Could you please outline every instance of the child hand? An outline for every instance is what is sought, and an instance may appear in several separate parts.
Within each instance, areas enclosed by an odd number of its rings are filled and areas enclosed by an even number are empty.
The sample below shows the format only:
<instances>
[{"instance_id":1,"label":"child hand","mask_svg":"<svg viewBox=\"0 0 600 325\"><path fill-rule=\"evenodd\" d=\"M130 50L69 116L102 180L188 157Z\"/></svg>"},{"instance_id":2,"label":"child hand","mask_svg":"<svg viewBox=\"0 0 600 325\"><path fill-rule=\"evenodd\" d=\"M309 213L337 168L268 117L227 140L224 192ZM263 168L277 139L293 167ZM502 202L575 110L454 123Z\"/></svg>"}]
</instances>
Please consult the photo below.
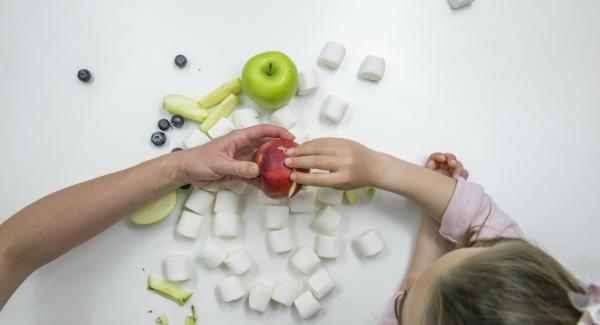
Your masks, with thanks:
<instances>
[{"instance_id":1,"label":"child hand","mask_svg":"<svg viewBox=\"0 0 600 325\"><path fill-rule=\"evenodd\" d=\"M333 187L343 189L354 189L369 185L372 181L372 174L376 152L356 142L350 140L337 138L321 138L310 141L299 146L288 150L288 157L285 161L286 165L291 168L306 169L318 169L330 171L326 173L319 172L315 173L292 172L290 179L304 185L311 185L325 187Z\"/></svg>"},{"instance_id":2,"label":"child hand","mask_svg":"<svg viewBox=\"0 0 600 325\"><path fill-rule=\"evenodd\" d=\"M463 177L461 178L467 179L469 175L468 171L464 168L462 163L458 160L454 154L450 153L441 153L437 152L431 154L428 159L425 167L441 174L454 178Z\"/></svg>"}]
</instances>

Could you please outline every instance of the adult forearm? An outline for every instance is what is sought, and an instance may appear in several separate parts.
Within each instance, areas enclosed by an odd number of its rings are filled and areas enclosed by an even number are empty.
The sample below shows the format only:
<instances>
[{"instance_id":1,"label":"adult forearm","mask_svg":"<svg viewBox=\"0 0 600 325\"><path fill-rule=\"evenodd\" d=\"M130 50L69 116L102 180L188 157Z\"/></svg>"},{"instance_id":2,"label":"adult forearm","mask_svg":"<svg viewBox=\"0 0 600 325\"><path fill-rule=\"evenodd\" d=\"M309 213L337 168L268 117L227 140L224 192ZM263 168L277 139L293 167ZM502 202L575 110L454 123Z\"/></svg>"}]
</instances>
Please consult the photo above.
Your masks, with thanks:
<instances>
[{"instance_id":1,"label":"adult forearm","mask_svg":"<svg viewBox=\"0 0 600 325\"><path fill-rule=\"evenodd\" d=\"M414 201L418 204L432 217L439 222L445 211L452 196L457 182L452 178L439 174L433 171L402 160L383 153L376 153L377 157L377 163L373 168L374 172L373 183L376 187L404 196Z\"/></svg>"}]
</instances>

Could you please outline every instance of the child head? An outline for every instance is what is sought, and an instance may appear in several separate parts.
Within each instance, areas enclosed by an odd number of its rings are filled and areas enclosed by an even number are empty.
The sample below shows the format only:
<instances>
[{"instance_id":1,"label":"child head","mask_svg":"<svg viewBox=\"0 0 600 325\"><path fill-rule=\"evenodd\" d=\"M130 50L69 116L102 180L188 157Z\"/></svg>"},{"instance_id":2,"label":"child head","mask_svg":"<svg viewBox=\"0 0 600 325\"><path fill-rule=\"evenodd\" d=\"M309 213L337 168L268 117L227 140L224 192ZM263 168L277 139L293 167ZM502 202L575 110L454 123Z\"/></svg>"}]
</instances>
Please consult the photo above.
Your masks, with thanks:
<instances>
[{"instance_id":1,"label":"child head","mask_svg":"<svg viewBox=\"0 0 600 325\"><path fill-rule=\"evenodd\" d=\"M474 246L470 240L472 233L467 232L466 239L459 243L459 248L443 256L430 267L397 305L397 315L400 324L576 324L582 313L572 306L569 297L569 293L584 293L583 289L571 274L549 255L526 241L518 239L502 239L477 242Z\"/></svg>"}]
</instances>

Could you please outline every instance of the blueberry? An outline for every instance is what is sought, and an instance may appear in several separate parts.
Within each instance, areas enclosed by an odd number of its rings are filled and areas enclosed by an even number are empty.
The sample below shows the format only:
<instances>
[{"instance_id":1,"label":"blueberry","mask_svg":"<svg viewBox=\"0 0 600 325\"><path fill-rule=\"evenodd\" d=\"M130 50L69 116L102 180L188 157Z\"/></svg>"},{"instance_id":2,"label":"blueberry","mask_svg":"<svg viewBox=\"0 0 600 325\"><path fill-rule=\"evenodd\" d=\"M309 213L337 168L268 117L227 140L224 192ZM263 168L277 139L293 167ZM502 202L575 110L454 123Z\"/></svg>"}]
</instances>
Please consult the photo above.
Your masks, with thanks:
<instances>
[{"instance_id":1,"label":"blueberry","mask_svg":"<svg viewBox=\"0 0 600 325\"><path fill-rule=\"evenodd\" d=\"M187 59L184 55L180 54L176 56L174 60L176 66L180 67L178 68L183 68L185 67L187 63Z\"/></svg>"},{"instance_id":2,"label":"blueberry","mask_svg":"<svg viewBox=\"0 0 600 325\"><path fill-rule=\"evenodd\" d=\"M183 149L179 147L175 147L171 152L176 152L184 150Z\"/></svg>"},{"instance_id":3,"label":"blueberry","mask_svg":"<svg viewBox=\"0 0 600 325\"><path fill-rule=\"evenodd\" d=\"M163 131L165 131L169 129L171 125L169 121L166 119L160 119L157 124L159 129Z\"/></svg>"},{"instance_id":4,"label":"blueberry","mask_svg":"<svg viewBox=\"0 0 600 325\"><path fill-rule=\"evenodd\" d=\"M85 83L89 82L91 80L92 76L91 72L89 70L85 69L80 69L77 74L77 78L81 81Z\"/></svg>"},{"instance_id":5,"label":"blueberry","mask_svg":"<svg viewBox=\"0 0 600 325\"><path fill-rule=\"evenodd\" d=\"M187 184L182 186L181 185L180 189L185 190L187 190L191 188L191 184Z\"/></svg>"},{"instance_id":6,"label":"blueberry","mask_svg":"<svg viewBox=\"0 0 600 325\"><path fill-rule=\"evenodd\" d=\"M178 115L174 115L171 119L171 124L175 127L179 128L183 126L184 124L184 119L182 116Z\"/></svg>"},{"instance_id":7,"label":"blueberry","mask_svg":"<svg viewBox=\"0 0 600 325\"><path fill-rule=\"evenodd\" d=\"M166 143L167 137L165 134L165 133L159 131L154 133L153 133L151 137L151 141L154 145L159 146L161 146Z\"/></svg>"}]
</instances>

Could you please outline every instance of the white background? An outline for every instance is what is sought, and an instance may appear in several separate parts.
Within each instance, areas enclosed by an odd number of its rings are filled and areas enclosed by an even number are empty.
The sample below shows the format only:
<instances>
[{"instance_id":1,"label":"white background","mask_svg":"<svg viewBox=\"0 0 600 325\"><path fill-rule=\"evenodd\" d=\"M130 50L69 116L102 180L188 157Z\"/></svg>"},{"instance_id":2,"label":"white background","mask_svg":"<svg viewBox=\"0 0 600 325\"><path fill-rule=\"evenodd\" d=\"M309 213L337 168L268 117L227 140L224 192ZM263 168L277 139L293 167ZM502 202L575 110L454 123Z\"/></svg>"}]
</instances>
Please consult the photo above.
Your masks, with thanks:
<instances>
[{"instance_id":1,"label":"white background","mask_svg":"<svg viewBox=\"0 0 600 325\"><path fill-rule=\"evenodd\" d=\"M600 147L600 3L596 0L477 0L471 7L452 11L445 0L391 1L304 0L134 1L68 1L0 0L0 181L0 218L5 219L30 202L70 184L127 167L166 152L179 143L193 125L189 122L184 130L168 131L169 143L159 150L148 143L158 119L168 115L160 109L163 94L179 93L198 98L222 82L238 75L246 59L261 51L275 49L289 53L300 70L316 67L322 86L316 95L295 99L291 104L313 137L334 134L352 138L378 149L420 164L430 151L454 151L471 171L473 181L483 184L501 207L519 222L530 239L549 251L583 280L600 279L598 196ZM181 324L188 310L145 290L147 273L161 274L161 259L174 252L193 252L198 245L173 237L174 216L159 224L142 229L123 222L36 272L24 283L0 314L1 324L152 324L158 312L165 312L174 324ZM339 286L322 301L324 310L308 324L375 324L406 270L419 220L419 209L403 199L379 191L374 200L353 208L344 207L342 257L325 265ZM272 303L264 316L249 310L245 301L228 304L218 302L214 287L226 274L226 270L208 271L199 264L196 278L185 285L194 290L192 301L199 311L199 324L280 324L300 322L296 311ZM229 247L245 245L259 266L244 278L247 285L285 275L301 279L287 268L288 255L268 257L254 190L245 201L245 229L241 240L224 244ZM387 244L386 252L370 260L359 260L349 246L350 239L370 226L379 230ZM349 100L350 111L338 127L317 119L318 107L329 92ZM387 61L386 77L376 85L356 78L361 59L368 54L382 55ZM347 46L347 55L337 72L315 66L324 43L334 38ZM309 214L295 218L300 241L310 245ZM91 84L81 84L75 77L78 68L89 67L96 80ZM178 52L187 55L190 65L182 71L171 63Z\"/></svg>"}]
</instances>

